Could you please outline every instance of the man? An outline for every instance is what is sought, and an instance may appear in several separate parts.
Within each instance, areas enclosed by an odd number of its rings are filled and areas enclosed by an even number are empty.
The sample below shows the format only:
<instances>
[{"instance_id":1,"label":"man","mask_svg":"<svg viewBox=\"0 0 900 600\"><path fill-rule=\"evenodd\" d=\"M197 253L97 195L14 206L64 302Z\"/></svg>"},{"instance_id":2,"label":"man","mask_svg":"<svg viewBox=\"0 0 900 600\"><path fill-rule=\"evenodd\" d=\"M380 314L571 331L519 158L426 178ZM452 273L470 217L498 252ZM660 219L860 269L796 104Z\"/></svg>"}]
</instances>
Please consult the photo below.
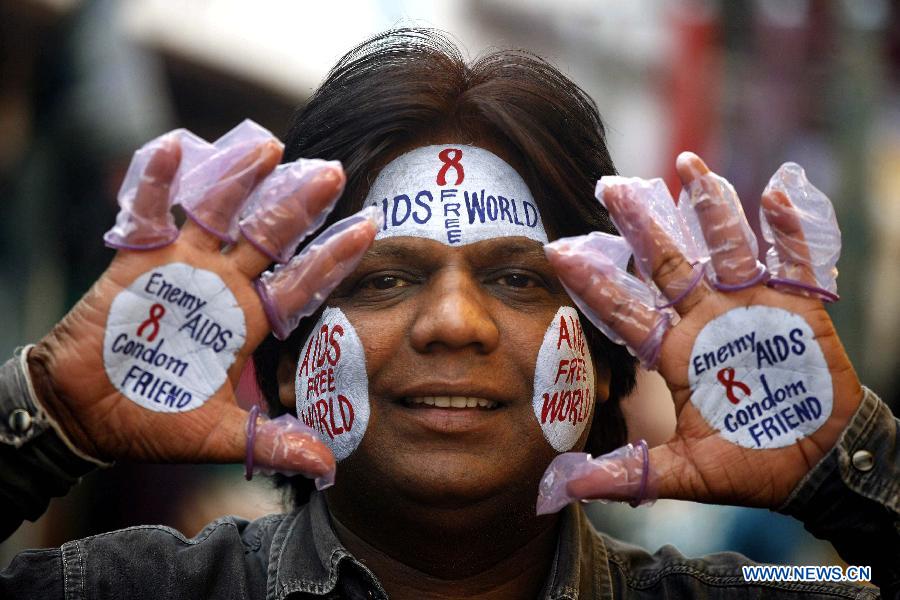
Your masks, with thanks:
<instances>
[{"instance_id":1,"label":"man","mask_svg":"<svg viewBox=\"0 0 900 600\"><path fill-rule=\"evenodd\" d=\"M757 584L741 579L742 557L728 554L691 561L669 549L652 556L593 532L576 504L559 515L534 515L541 474L560 452L586 449L597 455L623 445L626 432L617 401L634 386L634 359L577 316L575 300L647 363L658 367L673 391L678 415L677 436L650 456L659 496L782 508L832 540L851 562L870 564L886 595L897 590L896 422L877 398L861 389L819 302L754 285L739 290L756 255L741 243L715 244L711 230L736 240L718 203L701 216L716 277L702 282L664 233L622 227L638 258L646 258L653 279L682 317L674 328L664 312L644 308L622 292L621 281L561 243L543 245L564 236L611 229L607 215L587 194L596 179L613 173L597 111L580 89L542 61L523 53L494 53L467 67L446 39L430 31L396 31L367 42L344 57L299 114L286 142L285 159L316 156L341 160L347 175L344 191L326 225L369 205L370 232L357 222L306 246L315 259L262 278L260 302L250 282L278 252L267 251L267 239L296 236L297 218L271 222L292 232L255 236L267 220L254 214L242 221L243 236L223 252L216 210L263 180L273 168L279 151L261 142L232 172L241 185L216 186L217 196L186 204L191 218L174 243L155 250L122 252L91 294L28 356L41 401L78 451L96 459L239 460L246 440L266 467L325 477L332 453L339 463L336 485L313 495L307 479L292 478L298 509L249 524L232 518L215 522L191 542L164 528L136 528L19 556L3 575L9 594L96 596L245 597L550 598L727 595L740 590L784 596L822 592L853 597L865 592L844 584ZM760 307L787 312L787 319L801 319L786 352L818 348L831 401L810 428L795 427L796 444L747 446L752 436L730 441L728 424L716 432L690 372L693 351L714 321ZM165 276L177 281L182 264L219 275L244 317L220 317L215 326L235 331L234 363L222 363L233 386L244 360L264 337L267 320L285 341L266 340L255 356L259 380L273 412L291 411L317 431L325 446L300 433L273 433L252 419L247 438L226 383L194 410L176 411L180 396L147 396L148 387L115 327L133 305L142 319L122 319L123 330L167 328L155 304L168 311L216 301L188 286L163 288ZM566 488L573 497L609 497L641 501L635 487L611 488L607 472L591 471ZM166 197L185 143L157 150L145 193ZM374 237L375 242L315 314L287 337L315 292ZM333 168L321 167L315 189L304 188L304 204L324 205L344 183ZM696 158L678 165L687 189L706 185L709 170ZM602 195L615 218L627 225L635 210L623 191ZM88 466L56 440L54 459L70 475ZM288 458L259 449L290 438ZM723 361L744 346L710 352L708 361ZM34 459L42 482L53 481L46 460ZM178 334L206 340L187 320ZM855 458L862 447L875 459L868 468ZM128 291L151 295L152 305L131 300ZM32 456L25 445L8 462ZM761 430L775 440L774 420ZM647 462L637 471L647 489ZM638 239L657 240L639 251Z\"/></svg>"}]
</instances>

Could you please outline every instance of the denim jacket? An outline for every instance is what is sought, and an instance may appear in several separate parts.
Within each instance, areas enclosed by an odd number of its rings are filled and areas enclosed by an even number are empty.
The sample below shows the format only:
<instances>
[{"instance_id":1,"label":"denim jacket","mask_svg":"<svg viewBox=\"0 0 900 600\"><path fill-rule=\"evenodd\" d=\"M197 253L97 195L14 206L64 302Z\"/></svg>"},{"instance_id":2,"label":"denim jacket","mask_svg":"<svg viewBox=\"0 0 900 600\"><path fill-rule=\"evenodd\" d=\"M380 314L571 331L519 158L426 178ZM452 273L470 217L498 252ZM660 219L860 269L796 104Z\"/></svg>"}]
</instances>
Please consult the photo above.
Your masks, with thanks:
<instances>
[{"instance_id":1,"label":"denim jacket","mask_svg":"<svg viewBox=\"0 0 900 600\"><path fill-rule=\"evenodd\" d=\"M375 575L344 548L335 534L323 495L314 494L309 503L288 514L268 516L253 522L231 517L216 520L191 540L176 530L161 526L139 526L65 543L61 548L26 551L18 555L0 575L0 598L121 598L146 599L247 598L277 600L289 598L369 599L388 598ZM898 423L886 405L867 389L862 404L836 445L798 485L780 511L800 518L814 535L830 540L849 564L870 565L883 597L900 598L900 459L897 436ZM563 511L555 557L541 597L554 600L582 598L790 598L813 597L842 598L879 598L879 589L848 583L785 582L750 583L744 580L741 567L754 563L739 554L727 552L687 559L669 545L652 554L594 531L579 504ZM13 466L7 456L0 461L0 488L10 488L5 477ZM6 407L0 392L0 417Z\"/></svg>"}]
</instances>

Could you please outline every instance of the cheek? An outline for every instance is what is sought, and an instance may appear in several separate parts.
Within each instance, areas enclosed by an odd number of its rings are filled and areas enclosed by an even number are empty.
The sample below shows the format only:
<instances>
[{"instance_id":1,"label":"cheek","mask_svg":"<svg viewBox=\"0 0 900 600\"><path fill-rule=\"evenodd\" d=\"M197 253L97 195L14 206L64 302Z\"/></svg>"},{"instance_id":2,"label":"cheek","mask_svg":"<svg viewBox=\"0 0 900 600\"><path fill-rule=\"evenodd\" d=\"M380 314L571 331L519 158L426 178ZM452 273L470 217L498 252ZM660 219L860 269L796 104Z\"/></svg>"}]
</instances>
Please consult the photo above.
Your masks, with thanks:
<instances>
[{"instance_id":1,"label":"cheek","mask_svg":"<svg viewBox=\"0 0 900 600\"><path fill-rule=\"evenodd\" d=\"M535 418L547 442L558 452L565 452L573 448L584 435L591 418L596 397L595 371L587 342L582 329L577 311L573 307L564 306L559 309L546 331L535 362L532 406Z\"/></svg>"},{"instance_id":2,"label":"cheek","mask_svg":"<svg viewBox=\"0 0 900 600\"><path fill-rule=\"evenodd\" d=\"M355 328L339 308L328 307L324 312L301 349L294 378L297 415L306 425L317 430L323 440L330 448L338 461L345 459L359 446L368 427L370 412L369 395L365 353Z\"/></svg>"},{"instance_id":3,"label":"cheek","mask_svg":"<svg viewBox=\"0 0 900 600\"><path fill-rule=\"evenodd\" d=\"M354 323L365 353L366 368L369 380L375 382L379 381L381 373L390 372L392 377L407 376L407 373L397 372L397 365L407 363L396 359L403 350L406 340L407 333L412 325L408 316L411 311L389 310L378 311L348 311L348 318ZM371 391L377 394L377 390Z\"/></svg>"}]
</instances>

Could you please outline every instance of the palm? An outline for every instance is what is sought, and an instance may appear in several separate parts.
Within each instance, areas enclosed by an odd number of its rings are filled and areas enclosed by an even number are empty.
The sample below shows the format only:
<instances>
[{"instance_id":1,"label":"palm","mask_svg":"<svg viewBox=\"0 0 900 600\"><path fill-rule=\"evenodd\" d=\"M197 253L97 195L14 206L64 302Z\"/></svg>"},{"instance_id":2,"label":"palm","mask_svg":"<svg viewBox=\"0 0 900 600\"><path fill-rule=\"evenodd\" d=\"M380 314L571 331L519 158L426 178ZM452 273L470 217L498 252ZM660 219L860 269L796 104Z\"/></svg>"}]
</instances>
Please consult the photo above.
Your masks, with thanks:
<instances>
[{"instance_id":1,"label":"palm","mask_svg":"<svg viewBox=\"0 0 900 600\"><path fill-rule=\"evenodd\" d=\"M708 295L666 335L662 348L659 370L672 392L676 414L676 429L673 438L663 446L654 450L663 465L668 463L667 496L682 499L711 500L736 504L773 507L782 503L796 484L834 444L858 404L859 384L827 314L819 301L786 294L761 286L736 293ZM821 347L832 376L834 408L826 422L811 435L785 447L762 450L746 448L726 440L712 428L691 400L688 372L691 351L698 333L711 320L734 308L752 305L780 307L799 315L808 323Z\"/></svg>"},{"instance_id":2,"label":"palm","mask_svg":"<svg viewBox=\"0 0 900 600\"><path fill-rule=\"evenodd\" d=\"M38 356L47 355L47 371L63 375L53 378L57 393L65 398L65 408L55 407L79 415L80 431L73 432L78 444L89 452L102 452L105 456L126 457L143 460L192 461L203 457L209 460L239 460L229 449L240 447L230 437L243 437L243 431L220 427L228 415L240 410L235 404L233 391L248 356L268 332L268 326L257 295L248 276L240 272L229 256L215 251L206 251L181 238L171 246L148 252L120 252L108 269L87 294L42 343ZM217 273L231 290L243 311L247 334L246 341L228 371L228 381L201 408L183 413L162 413L146 410L123 396L111 383L103 365L103 344L107 318L112 300L140 275L158 266L178 262ZM138 431L154 432L152 436L135 436Z\"/></svg>"}]
</instances>

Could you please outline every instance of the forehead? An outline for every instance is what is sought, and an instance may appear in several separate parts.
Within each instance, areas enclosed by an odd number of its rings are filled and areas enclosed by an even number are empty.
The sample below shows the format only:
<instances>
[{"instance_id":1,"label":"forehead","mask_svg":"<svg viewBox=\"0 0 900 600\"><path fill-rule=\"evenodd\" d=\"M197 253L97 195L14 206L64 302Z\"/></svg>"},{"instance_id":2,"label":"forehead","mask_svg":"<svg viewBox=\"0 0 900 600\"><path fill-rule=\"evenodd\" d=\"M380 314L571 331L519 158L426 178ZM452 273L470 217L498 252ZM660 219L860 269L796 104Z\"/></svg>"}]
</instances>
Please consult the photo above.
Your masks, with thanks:
<instances>
[{"instance_id":1,"label":"forehead","mask_svg":"<svg viewBox=\"0 0 900 600\"><path fill-rule=\"evenodd\" d=\"M418 265L451 260L462 259L474 264L499 264L511 262L547 263L542 243L522 236L497 237L457 246L451 246L426 238L411 236L396 236L375 241L364 257L364 261L383 261L398 264Z\"/></svg>"},{"instance_id":2,"label":"forehead","mask_svg":"<svg viewBox=\"0 0 900 600\"><path fill-rule=\"evenodd\" d=\"M461 144L449 145L444 144L419 147L399 156L384 167L369 190L365 203L382 209L384 222L375 240L413 236L428 239L451 246L460 246L500 237L523 237L539 242L548 241L537 205L528 186L516 170L492 152L479 147Z\"/></svg>"}]
</instances>

